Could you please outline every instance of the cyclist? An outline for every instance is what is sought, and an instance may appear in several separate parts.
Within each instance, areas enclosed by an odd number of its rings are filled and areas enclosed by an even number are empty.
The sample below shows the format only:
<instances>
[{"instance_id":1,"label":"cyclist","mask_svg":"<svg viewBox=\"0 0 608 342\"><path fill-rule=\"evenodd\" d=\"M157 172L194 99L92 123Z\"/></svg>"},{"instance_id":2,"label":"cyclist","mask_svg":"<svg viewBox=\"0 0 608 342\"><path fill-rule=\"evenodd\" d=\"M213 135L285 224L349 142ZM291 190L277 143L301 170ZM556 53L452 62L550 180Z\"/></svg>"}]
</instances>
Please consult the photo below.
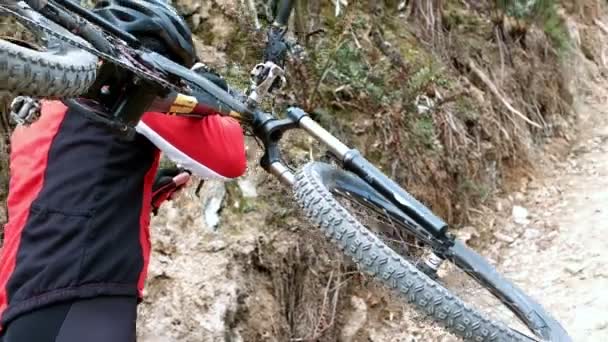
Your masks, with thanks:
<instances>
[{"instance_id":1,"label":"cyclist","mask_svg":"<svg viewBox=\"0 0 608 342\"><path fill-rule=\"evenodd\" d=\"M136 306L142 297L150 253L149 229L150 211L183 187L190 174L173 169L157 173L160 151L195 174L205 178L229 179L242 175L246 165L243 131L235 120L217 115L196 119L146 112L137 126L137 136L132 141L122 139L107 128L90 119L83 111L88 110L99 112L104 108L94 103L81 101L78 106L56 101L43 101L39 120L27 127L18 127L11 137L10 184L8 201L9 221L5 228L5 239L0 258L0 339L4 342L118 342L135 341ZM197 60L190 30L174 9L163 0L103 0L93 10L118 27L139 38L146 46L187 67L193 67ZM220 86L225 86L217 76L215 80Z\"/></svg>"}]
</instances>

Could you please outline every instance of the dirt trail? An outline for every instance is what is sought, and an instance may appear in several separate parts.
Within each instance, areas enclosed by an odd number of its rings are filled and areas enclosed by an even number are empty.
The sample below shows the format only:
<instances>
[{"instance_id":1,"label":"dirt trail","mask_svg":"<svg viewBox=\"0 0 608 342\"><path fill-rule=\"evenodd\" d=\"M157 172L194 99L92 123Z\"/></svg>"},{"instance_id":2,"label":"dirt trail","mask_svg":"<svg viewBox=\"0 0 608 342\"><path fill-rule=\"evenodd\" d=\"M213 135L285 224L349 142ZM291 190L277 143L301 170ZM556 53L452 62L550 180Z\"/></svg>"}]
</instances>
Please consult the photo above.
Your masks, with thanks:
<instances>
[{"instance_id":1,"label":"dirt trail","mask_svg":"<svg viewBox=\"0 0 608 342\"><path fill-rule=\"evenodd\" d=\"M498 270L538 301L563 324L574 342L608 342L608 242L608 93L605 81L589 81L577 109L580 119L575 142L568 148L566 143L556 143L540 156L536 177L519 192L511 193L498 201L493 228L496 239L480 252L497 265ZM405 341L459 341L455 337L417 321L406 308L396 321L378 320L363 328L370 335L369 340L398 342ZM516 206L527 215L513 215L512 208ZM478 304L483 306L483 297Z\"/></svg>"},{"instance_id":2,"label":"dirt trail","mask_svg":"<svg viewBox=\"0 0 608 342\"><path fill-rule=\"evenodd\" d=\"M529 210L528 222L512 223L519 226L523 234L505 249L499 269L537 299L564 324L574 341L608 341L608 235L608 99L606 95L588 97L580 111L583 129L565 161L559 163L540 179L529 184L528 191L521 200L520 205Z\"/></svg>"}]
</instances>

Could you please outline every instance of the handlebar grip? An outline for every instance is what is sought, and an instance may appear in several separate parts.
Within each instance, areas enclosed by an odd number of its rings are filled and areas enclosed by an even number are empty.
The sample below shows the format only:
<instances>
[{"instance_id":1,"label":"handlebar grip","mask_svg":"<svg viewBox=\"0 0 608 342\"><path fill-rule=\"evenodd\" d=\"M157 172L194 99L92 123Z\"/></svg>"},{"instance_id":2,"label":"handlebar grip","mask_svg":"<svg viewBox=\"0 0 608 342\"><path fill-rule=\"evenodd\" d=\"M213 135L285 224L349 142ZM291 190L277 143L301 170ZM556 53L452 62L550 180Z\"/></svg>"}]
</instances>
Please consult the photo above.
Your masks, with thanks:
<instances>
[{"instance_id":1,"label":"handlebar grip","mask_svg":"<svg viewBox=\"0 0 608 342\"><path fill-rule=\"evenodd\" d=\"M282 67L284 67L286 57L287 53L288 47L284 40L284 35L286 31L282 27L272 26L268 32L268 41L266 47L264 51L264 61L269 61L274 63Z\"/></svg>"}]
</instances>

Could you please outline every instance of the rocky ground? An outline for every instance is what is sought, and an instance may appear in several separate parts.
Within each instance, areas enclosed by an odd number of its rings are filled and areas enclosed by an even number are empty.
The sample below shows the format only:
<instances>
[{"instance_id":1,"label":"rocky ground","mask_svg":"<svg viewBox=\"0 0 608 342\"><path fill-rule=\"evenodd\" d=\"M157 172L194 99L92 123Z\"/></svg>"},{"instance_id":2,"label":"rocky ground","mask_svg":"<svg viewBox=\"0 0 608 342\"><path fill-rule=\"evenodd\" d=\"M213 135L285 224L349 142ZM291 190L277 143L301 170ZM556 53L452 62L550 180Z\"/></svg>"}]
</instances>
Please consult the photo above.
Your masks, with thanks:
<instances>
[{"instance_id":1,"label":"rocky ground","mask_svg":"<svg viewBox=\"0 0 608 342\"><path fill-rule=\"evenodd\" d=\"M563 322L575 341L608 341L608 271L605 267L608 263L608 208L608 117L607 96L603 94L590 100L582 114L585 120L581 137L565 161L548 170L546 177L533 181L528 187L529 191L523 197L521 205L529 210L529 217L521 222L523 234L506 248L501 270L523 286L533 296L538 299Z\"/></svg>"}]
</instances>

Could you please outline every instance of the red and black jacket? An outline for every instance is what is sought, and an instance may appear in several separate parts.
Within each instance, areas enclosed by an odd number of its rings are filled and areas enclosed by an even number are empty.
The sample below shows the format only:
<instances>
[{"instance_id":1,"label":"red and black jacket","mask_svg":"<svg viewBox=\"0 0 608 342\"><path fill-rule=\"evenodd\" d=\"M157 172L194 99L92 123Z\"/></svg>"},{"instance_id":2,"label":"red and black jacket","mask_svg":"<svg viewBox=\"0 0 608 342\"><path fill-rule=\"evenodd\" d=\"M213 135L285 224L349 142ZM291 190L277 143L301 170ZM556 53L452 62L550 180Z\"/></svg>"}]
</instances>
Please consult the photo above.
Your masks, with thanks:
<instances>
[{"instance_id":1,"label":"red and black jacket","mask_svg":"<svg viewBox=\"0 0 608 342\"><path fill-rule=\"evenodd\" d=\"M159 162L160 150L147 138L140 134L132 141L124 140L60 102L44 102L40 119L30 126L17 128L11 139L10 179L8 203L9 221L5 227L5 238L0 257L0 329L19 315L43 306L65 300L106 295L120 295L141 296L146 276L150 250L149 225L150 218L151 188ZM240 175L244 170L245 158L241 128L234 122L221 122L222 132L209 132L209 136L197 137L201 144L207 144L209 161L216 152L226 162L226 150L232 161L232 169L217 170L218 175L227 172L232 176ZM211 116L204 119L209 126L226 118Z\"/></svg>"}]
</instances>

